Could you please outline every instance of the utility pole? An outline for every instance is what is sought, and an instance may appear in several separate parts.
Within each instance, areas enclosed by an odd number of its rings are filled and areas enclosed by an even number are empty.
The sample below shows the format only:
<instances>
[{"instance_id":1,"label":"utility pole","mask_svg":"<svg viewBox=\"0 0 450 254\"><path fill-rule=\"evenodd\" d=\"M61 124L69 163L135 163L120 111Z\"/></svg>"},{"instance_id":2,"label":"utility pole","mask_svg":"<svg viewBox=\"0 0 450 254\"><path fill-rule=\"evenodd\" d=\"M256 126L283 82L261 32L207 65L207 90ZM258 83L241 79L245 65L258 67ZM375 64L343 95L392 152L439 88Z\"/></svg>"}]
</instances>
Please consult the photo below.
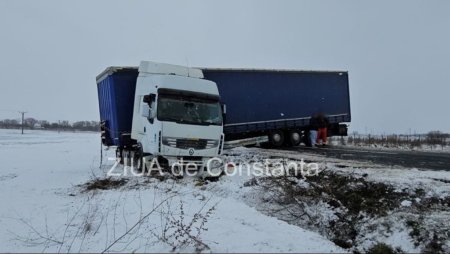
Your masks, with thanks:
<instances>
[{"instance_id":1,"label":"utility pole","mask_svg":"<svg viewBox=\"0 0 450 254\"><path fill-rule=\"evenodd\" d=\"M23 136L24 132L24 114L28 112L22 111L18 112L21 114L21 120L22 118L21 125L21 133Z\"/></svg>"}]
</instances>

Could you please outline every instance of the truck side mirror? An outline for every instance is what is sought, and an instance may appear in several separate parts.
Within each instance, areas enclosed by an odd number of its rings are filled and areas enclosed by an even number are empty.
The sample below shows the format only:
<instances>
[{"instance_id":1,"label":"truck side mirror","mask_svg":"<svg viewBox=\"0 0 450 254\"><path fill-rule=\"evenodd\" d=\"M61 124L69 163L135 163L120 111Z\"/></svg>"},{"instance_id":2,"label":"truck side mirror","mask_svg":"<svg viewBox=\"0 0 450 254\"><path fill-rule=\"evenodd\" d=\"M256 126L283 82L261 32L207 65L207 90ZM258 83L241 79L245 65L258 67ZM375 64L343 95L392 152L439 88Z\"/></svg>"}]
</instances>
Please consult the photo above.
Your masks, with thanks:
<instances>
[{"instance_id":1,"label":"truck side mirror","mask_svg":"<svg viewBox=\"0 0 450 254\"><path fill-rule=\"evenodd\" d=\"M147 118L151 119L154 119L156 116L156 110L153 106L151 109L150 107L149 113L149 117Z\"/></svg>"},{"instance_id":2,"label":"truck side mirror","mask_svg":"<svg viewBox=\"0 0 450 254\"><path fill-rule=\"evenodd\" d=\"M154 103L156 99L156 94L148 94L150 95L145 95L143 99L143 102L146 103L151 106L153 102Z\"/></svg>"},{"instance_id":3,"label":"truck side mirror","mask_svg":"<svg viewBox=\"0 0 450 254\"><path fill-rule=\"evenodd\" d=\"M223 104L221 105L222 109L222 114L223 124L225 124L226 120L226 104Z\"/></svg>"},{"instance_id":4,"label":"truck side mirror","mask_svg":"<svg viewBox=\"0 0 450 254\"><path fill-rule=\"evenodd\" d=\"M149 118L150 116L150 112L151 110L149 104L145 103L142 103L141 105L140 112L142 117Z\"/></svg>"},{"instance_id":5,"label":"truck side mirror","mask_svg":"<svg viewBox=\"0 0 450 254\"><path fill-rule=\"evenodd\" d=\"M147 118L150 122L151 123L153 123L154 119L156 116L156 110L154 106L156 101L156 94L148 94L150 95L146 95L143 97L143 101L141 109L141 114L142 116Z\"/></svg>"},{"instance_id":6,"label":"truck side mirror","mask_svg":"<svg viewBox=\"0 0 450 254\"><path fill-rule=\"evenodd\" d=\"M156 108L154 107L150 107L148 113L149 111L148 116L147 118L152 125L154 122L154 120L156 116Z\"/></svg>"}]
</instances>

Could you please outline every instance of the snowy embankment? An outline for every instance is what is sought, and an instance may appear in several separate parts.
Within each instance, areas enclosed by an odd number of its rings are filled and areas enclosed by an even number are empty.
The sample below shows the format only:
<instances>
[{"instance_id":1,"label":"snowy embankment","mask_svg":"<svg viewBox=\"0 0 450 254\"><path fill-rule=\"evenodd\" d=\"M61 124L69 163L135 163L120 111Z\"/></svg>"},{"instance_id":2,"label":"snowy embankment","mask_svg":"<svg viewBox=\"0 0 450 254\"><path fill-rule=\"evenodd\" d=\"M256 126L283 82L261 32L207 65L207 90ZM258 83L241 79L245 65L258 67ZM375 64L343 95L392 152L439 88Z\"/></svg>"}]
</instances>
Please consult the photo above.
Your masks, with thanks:
<instances>
[{"instance_id":1,"label":"snowy embankment","mask_svg":"<svg viewBox=\"0 0 450 254\"><path fill-rule=\"evenodd\" d=\"M302 154L298 152L237 148L227 152L229 160L254 161L265 162L275 168L280 164L285 165L293 161L317 162L321 171L317 176L307 177L298 176L280 177L257 177L245 184L253 188L249 191L238 194L247 202L262 212L293 224L319 233L348 250L365 252L378 243L384 243L391 247L393 251L413 253L420 252L445 253L450 252L450 222L450 171L435 171L382 166L369 163L329 158L319 155Z\"/></svg>"},{"instance_id":2,"label":"snowy embankment","mask_svg":"<svg viewBox=\"0 0 450 254\"><path fill-rule=\"evenodd\" d=\"M92 185L95 180L104 179L107 166L99 171L99 135L95 133L61 133L41 131L28 131L24 136L15 130L0 130L0 156L3 166L0 175L0 194L2 202L0 209L0 252L99 252L103 251L140 252L196 251L211 252L342 252L346 251L321 235L263 213L254 207L246 195L253 193L253 188L243 186L251 177L244 176L224 177L217 182L207 184L192 178L178 180L168 179L163 181L147 177L130 177L115 179L102 185ZM107 151L106 154L113 155L115 151Z\"/></svg>"}]
</instances>

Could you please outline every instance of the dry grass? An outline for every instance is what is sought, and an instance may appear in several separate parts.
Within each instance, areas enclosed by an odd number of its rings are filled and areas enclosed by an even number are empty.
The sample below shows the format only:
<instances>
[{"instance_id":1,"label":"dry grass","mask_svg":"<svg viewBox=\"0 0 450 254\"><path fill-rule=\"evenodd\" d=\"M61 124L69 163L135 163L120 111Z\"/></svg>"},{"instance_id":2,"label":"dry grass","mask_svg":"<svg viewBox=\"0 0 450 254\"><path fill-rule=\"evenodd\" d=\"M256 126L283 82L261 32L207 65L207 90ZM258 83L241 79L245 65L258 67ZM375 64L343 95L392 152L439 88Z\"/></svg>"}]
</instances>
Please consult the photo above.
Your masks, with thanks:
<instances>
[{"instance_id":1,"label":"dry grass","mask_svg":"<svg viewBox=\"0 0 450 254\"><path fill-rule=\"evenodd\" d=\"M82 192L87 192L95 190L104 190L115 189L119 188L123 186L127 183L127 179L114 179L108 178L102 179L96 178L84 184L80 185L78 185L82 188Z\"/></svg>"}]
</instances>

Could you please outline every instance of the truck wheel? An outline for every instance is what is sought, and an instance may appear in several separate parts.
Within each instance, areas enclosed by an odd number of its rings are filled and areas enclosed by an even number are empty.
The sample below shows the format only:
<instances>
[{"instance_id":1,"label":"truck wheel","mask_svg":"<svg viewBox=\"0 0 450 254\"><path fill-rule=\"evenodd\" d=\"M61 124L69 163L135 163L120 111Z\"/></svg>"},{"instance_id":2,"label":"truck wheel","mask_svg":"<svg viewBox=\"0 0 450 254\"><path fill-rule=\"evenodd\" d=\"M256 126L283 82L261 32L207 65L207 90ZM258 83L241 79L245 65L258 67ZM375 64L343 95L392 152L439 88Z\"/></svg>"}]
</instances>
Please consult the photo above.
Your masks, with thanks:
<instances>
[{"instance_id":1,"label":"truck wheel","mask_svg":"<svg viewBox=\"0 0 450 254\"><path fill-rule=\"evenodd\" d=\"M126 166L131 166L131 162L130 151L128 150L124 150L126 149L122 150L122 157L124 162L123 165Z\"/></svg>"},{"instance_id":2,"label":"truck wheel","mask_svg":"<svg viewBox=\"0 0 450 254\"><path fill-rule=\"evenodd\" d=\"M123 165L124 163L123 153L123 149L122 149L118 147L117 146L116 153L116 159L119 159L119 163Z\"/></svg>"},{"instance_id":3,"label":"truck wheel","mask_svg":"<svg viewBox=\"0 0 450 254\"><path fill-rule=\"evenodd\" d=\"M143 151L141 146L139 145L136 150L132 153L133 167L134 167L136 172L143 172L144 167L145 168L143 164Z\"/></svg>"},{"instance_id":4,"label":"truck wheel","mask_svg":"<svg viewBox=\"0 0 450 254\"><path fill-rule=\"evenodd\" d=\"M282 146L284 142L284 133L281 131L275 131L269 134L269 141L271 145L278 147Z\"/></svg>"},{"instance_id":5,"label":"truck wheel","mask_svg":"<svg viewBox=\"0 0 450 254\"><path fill-rule=\"evenodd\" d=\"M290 131L289 133L289 137L290 145L294 146L298 146L301 142L301 134L297 131Z\"/></svg>"}]
</instances>

